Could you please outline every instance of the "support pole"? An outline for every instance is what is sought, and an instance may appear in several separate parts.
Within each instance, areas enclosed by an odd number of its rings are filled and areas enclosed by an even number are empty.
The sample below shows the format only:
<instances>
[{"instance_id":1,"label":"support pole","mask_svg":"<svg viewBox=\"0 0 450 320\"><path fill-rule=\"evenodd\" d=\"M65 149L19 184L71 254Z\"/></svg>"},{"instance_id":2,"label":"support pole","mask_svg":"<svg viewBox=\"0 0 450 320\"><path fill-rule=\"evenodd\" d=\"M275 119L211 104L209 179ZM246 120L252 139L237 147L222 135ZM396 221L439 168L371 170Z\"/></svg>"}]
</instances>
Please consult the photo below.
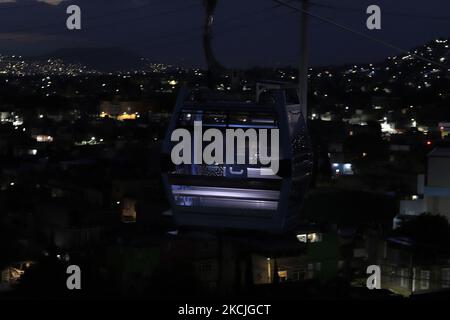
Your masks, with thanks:
<instances>
[{"instance_id":1,"label":"support pole","mask_svg":"<svg viewBox=\"0 0 450 320\"><path fill-rule=\"evenodd\" d=\"M300 108L306 124L308 119L307 97L307 93L308 87L307 88L308 76L308 16L307 12L309 8L309 0L302 0L302 8L303 10L301 15L300 46L300 53L299 76L299 92Z\"/></svg>"}]
</instances>

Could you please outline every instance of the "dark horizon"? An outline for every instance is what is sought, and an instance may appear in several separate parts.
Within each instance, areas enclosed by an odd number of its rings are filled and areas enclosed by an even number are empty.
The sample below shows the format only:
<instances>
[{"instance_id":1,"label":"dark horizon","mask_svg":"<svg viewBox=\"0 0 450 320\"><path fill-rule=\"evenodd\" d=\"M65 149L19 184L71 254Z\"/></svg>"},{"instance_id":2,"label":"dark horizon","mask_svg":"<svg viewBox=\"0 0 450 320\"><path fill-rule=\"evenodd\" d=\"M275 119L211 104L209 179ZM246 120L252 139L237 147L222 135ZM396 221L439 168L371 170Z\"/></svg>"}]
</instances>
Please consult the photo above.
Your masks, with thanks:
<instances>
[{"instance_id":1,"label":"dark horizon","mask_svg":"<svg viewBox=\"0 0 450 320\"><path fill-rule=\"evenodd\" d=\"M161 1L135 0L126 2L99 0L95 1L77 0L69 3L80 5L82 12L82 31L68 31L65 26L67 5L64 0L8 0L0 2L0 27L3 31L0 36L3 53L30 56L46 54L57 49L71 47L120 47L157 61L191 67L204 67L204 59L201 38L204 11L200 1L192 0L187 1L174 0L169 3ZM219 1L216 14L213 43L217 58L227 67L278 66L297 65L299 50L299 14L288 8L277 7L273 0L251 0L244 3L233 1ZM450 3L436 0L428 2L425 9L422 1L399 1L392 3L386 0L381 0L377 3L382 9L382 30L372 32L366 28L366 8L372 2L344 0L336 4L329 0L320 0L309 11L356 30L406 49L422 45L432 39L450 36L444 31L450 22L450 18L440 13L450 11ZM312 18L310 22L310 62L311 66L339 65L380 61L399 52Z\"/></svg>"}]
</instances>

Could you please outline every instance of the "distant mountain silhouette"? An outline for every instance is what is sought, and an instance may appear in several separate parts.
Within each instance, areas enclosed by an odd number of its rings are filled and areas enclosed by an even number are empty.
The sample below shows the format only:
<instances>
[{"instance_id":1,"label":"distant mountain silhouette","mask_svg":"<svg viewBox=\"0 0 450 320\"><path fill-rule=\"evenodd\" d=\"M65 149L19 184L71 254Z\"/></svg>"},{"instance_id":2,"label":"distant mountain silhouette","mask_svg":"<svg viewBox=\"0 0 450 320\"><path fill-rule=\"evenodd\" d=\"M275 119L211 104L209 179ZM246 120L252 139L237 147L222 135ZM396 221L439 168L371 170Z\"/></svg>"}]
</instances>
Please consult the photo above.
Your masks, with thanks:
<instances>
[{"instance_id":1,"label":"distant mountain silhouette","mask_svg":"<svg viewBox=\"0 0 450 320\"><path fill-rule=\"evenodd\" d=\"M34 57L37 59L60 59L68 63L80 63L94 69L101 71L126 71L141 68L144 64L145 61L137 54L129 50L113 47L110 48L104 47L102 48L65 48L54 51L44 56Z\"/></svg>"}]
</instances>

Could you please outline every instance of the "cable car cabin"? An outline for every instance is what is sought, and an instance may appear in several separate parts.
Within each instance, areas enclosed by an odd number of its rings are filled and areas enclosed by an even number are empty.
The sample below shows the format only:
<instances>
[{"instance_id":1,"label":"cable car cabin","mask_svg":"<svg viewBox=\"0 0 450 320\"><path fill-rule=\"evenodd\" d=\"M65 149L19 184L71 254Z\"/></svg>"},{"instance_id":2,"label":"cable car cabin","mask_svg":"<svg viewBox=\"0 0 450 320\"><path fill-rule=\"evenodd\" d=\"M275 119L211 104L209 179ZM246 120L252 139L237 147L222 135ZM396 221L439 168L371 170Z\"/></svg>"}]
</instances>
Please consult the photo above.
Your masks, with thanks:
<instances>
[{"instance_id":1,"label":"cable car cabin","mask_svg":"<svg viewBox=\"0 0 450 320\"><path fill-rule=\"evenodd\" d=\"M209 97L196 101L187 89L181 89L166 136L163 149L163 180L176 223L181 226L206 227L216 229L229 229L256 230L272 232L284 232L295 228L299 219L304 196L308 188L312 167L312 154L304 120L298 104L287 104L288 91L270 87L262 88L257 86L257 102L227 102ZM275 175L274 165L250 162L251 156L258 157L258 152L249 155L249 142L245 144L244 150L249 156L244 164L226 161L218 161L208 164L195 158L195 154L202 154L209 142L202 141L195 137L195 127L201 122L203 132L212 128L226 136L227 129L252 129L256 131L278 129L279 137L279 156L271 160L278 161L278 170ZM176 129L185 129L191 133L191 155L186 155L193 160L189 163L174 164L172 152L178 141L172 141L172 135ZM239 146L230 147L231 142L223 138L223 160L231 150L236 152L232 159L239 157ZM270 140L268 153L273 154L274 146Z\"/></svg>"}]
</instances>

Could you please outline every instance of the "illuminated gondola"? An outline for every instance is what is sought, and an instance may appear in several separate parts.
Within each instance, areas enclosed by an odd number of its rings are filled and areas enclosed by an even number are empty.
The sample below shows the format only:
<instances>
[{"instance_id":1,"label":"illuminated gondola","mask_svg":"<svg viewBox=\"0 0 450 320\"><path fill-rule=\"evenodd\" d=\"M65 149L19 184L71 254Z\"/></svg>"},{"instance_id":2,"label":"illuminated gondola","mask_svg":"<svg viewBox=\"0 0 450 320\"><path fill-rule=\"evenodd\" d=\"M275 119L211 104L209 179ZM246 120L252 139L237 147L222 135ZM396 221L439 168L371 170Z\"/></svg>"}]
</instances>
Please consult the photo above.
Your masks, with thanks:
<instances>
[{"instance_id":1,"label":"illuminated gondola","mask_svg":"<svg viewBox=\"0 0 450 320\"><path fill-rule=\"evenodd\" d=\"M163 180L176 223L181 226L204 227L218 229L258 230L272 232L284 232L295 228L301 216L301 209L308 186L312 168L312 157L309 139L303 117L298 103L289 103L291 90L277 84L258 84L256 102L239 102L225 101L222 96L219 101L210 96L195 100L195 94L186 89L181 89L166 136L163 149ZM265 175L269 167L259 164L232 165L224 164L186 164L174 165L171 158L171 151L175 143L171 141L171 135L177 128L183 128L192 132L194 128L194 121L201 121L204 128L214 128L223 131L229 128L279 129L279 169L276 175ZM196 148L196 142L192 140L192 148Z\"/></svg>"}]
</instances>

